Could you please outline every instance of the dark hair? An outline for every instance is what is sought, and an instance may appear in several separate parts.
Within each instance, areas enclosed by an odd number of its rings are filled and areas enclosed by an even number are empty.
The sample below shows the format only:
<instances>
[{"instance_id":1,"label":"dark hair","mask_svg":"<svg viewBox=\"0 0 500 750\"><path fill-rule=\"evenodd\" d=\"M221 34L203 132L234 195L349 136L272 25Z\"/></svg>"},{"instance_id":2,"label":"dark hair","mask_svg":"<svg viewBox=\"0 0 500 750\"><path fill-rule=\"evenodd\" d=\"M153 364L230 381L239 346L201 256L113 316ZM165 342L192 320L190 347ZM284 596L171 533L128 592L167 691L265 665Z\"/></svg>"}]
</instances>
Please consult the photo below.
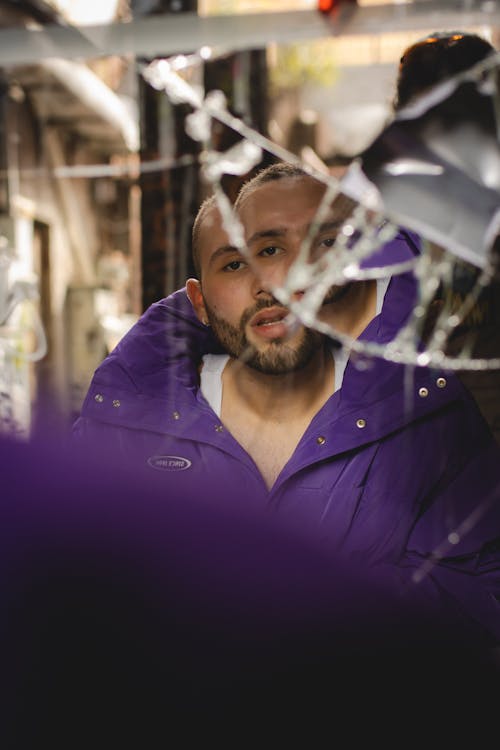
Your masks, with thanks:
<instances>
[{"instance_id":1,"label":"dark hair","mask_svg":"<svg viewBox=\"0 0 500 750\"><path fill-rule=\"evenodd\" d=\"M307 173L299 167L285 162L278 162L263 169L241 187L234 205L235 208L239 207L241 203L253 190L270 181L286 178L302 177L307 176ZM215 196L211 195L204 200L200 206L195 218L192 230L192 257L194 268L198 278L201 278L200 249L200 240L201 228L207 214L212 208L216 208L217 204Z\"/></svg>"},{"instance_id":2,"label":"dark hair","mask_svg":"<svg viewBox=\"0 0 500 750\"><path fill-rule=\"evenodd\" d=\"M217 206L215 195L211 195L203 201L199 208L195 218L192 230L192 241L191 245L192 251L192 258L195 271L198 278L201 279L200 246L200 240L201 226L209 211Z\"/></svg>"},{"instance_id":3,"label":"dark hair","mask_svg":"<svg viewBox=\"0 0 500 750\"><path fill-rule=\"evenodd\" d=\"M234 209L238 210L246 198L257 189L268 182L275 181L287 178L301 178L306 177L315 178L302 168L293 164L286 162L277 162L261 170L252 178L243 184L234 203ZM201 280L200 247L200 237L202 224L205 219L208 212L213 208L217 206L215 196L212 195L204 200L199 209L195 218L192 233L192 254L193 264L197 275Z\"/></svg>"},{"instance_id":4,"label":"dark hair","mask_svg":"<svg viewBox=\"0 0 500 750\"><path fill-rule=\"evenodd\" d=\"M488 56L496 52L495 48L486 40L475 34L457 31L449 32L434 32L406 48L400 60L396 88L396 93L393 104L395 111L406 106L413 97L452 76L460 73L472 67Z\"/></svg>"},{"instance_id":5,"label":"dark hair","mask_svg":"<svg viewBox=\"0 0 500 750\"><path fill-rule=\"evenodd\" d=\"M237 196L235 203L235 209L240 208L243 201L256 189L268 182L274 181L286 178L293 178L312 177L305 170L298 166L285 162L278 162L263 169L259 172L251 179L244 183Z\"/></svg>"}]
</instances>

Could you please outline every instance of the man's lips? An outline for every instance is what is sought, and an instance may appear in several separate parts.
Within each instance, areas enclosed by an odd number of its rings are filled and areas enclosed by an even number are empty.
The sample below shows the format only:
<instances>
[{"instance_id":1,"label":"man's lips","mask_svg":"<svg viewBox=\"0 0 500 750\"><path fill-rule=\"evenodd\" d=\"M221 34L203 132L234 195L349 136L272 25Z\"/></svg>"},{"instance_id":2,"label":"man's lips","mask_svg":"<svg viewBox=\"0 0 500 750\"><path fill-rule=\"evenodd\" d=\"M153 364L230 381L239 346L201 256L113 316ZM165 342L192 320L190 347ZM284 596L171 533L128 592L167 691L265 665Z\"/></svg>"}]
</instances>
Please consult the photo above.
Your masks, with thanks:
<instances>
[{"instance_id":1,"label":"man's lips","mask_svg":"<svg viewBox=\"0 0 500 750\"><path fill-rule=\"evenodd\" d=\"M264 341L274 341L278 339L286 339L290 337L289 318L289 311L285 308L274 306L276 307L267 308L256 313L249 321L250 327L255 336Z\"/></svg>"},{"instance_id":2,"label":"man's lips","mask_svg":"<svg viewBox=\"0 0 500 750\"><path fill-rule=\"evenodd\" d=\"M250 326L254 328L267 327L277 324L282 324L288 315L288 311L284 308L273 307L271 308L267 308L256 313L250 321Z\"/></svg>"}]
</instances>

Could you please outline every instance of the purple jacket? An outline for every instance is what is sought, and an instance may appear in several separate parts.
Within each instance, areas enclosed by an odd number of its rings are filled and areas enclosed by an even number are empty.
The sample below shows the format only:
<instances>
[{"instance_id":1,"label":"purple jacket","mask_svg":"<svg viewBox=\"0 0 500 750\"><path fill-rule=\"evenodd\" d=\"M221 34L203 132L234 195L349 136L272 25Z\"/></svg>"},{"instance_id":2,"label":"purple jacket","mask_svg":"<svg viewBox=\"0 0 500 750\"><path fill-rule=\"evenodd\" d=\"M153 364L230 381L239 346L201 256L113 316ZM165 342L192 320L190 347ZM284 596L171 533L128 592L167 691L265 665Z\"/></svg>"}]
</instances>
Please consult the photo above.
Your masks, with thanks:
<instances>
[{"instance_id":1,"label":"purple jacket","mask_svg":"<svg viewBox=\"0 0 500 750\"><path fill-rule=\"evenodd\" d=\"M318 412L270 492L251 458L224 427L199 391L197 365L203 352L216 351L209 330L198 323L183 289L152 305L96 371L74 429L75 437L103 452L114 450L156 482L163 480L169 493L203 492L210 500L229 497L245 511L247 505L274 515L333 550L344 552L361 567L369 562L401 581L403 589L439 608L444 600L463 617L479 624L500 640L500 452L473 399L454 374L422 368L408 368L376 358L359 367L352 361L348 362L342 386ZM380 313L365 330L361 337L380 342L390 341L407 316L415 296L415 283L411 274L392 278Z\"/></svg>"}]
</instances>

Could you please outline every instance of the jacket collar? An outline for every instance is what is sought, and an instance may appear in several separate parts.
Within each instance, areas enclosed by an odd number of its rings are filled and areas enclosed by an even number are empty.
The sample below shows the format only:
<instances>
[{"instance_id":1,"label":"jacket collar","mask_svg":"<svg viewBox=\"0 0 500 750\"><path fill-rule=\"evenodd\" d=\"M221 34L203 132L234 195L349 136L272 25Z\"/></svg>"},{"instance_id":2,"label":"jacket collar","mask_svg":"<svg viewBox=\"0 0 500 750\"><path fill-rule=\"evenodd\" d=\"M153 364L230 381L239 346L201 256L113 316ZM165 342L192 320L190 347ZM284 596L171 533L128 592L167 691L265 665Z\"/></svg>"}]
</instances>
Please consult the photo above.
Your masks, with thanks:
<instances>
[{"instance_id":1,"label":"jacket collar","mask_svg":"<svg viewBox=\"0 0 500 750\"><path fill-rule=\"evenodd\" d=\"M200 418L215 417L199 392L198 365L204 352L218 350L210 331L197 320L184 288L151 306L96 371L82 409L82 416L131 427L166 432L191 431ZM341 390L331 398L312 422L324 432L343 419L348 426L364 420L366 426L352 430L352 442L375 439L382 434L443 405L458 394L455 378L423 368L411 368L389 362L377 357L351 357L347 366ZM361 336L363 340L384 343L391 341L406 320L413 307L417 291L415 279L410 272L391 278L380 314L373 319ZM403 233L381 250L378 263L401 262L414 256L417 247ZM445 387L435 385L438 381L447 383ZM182 413L183 419L174 416Z\"/></svg>"}]
</instances>

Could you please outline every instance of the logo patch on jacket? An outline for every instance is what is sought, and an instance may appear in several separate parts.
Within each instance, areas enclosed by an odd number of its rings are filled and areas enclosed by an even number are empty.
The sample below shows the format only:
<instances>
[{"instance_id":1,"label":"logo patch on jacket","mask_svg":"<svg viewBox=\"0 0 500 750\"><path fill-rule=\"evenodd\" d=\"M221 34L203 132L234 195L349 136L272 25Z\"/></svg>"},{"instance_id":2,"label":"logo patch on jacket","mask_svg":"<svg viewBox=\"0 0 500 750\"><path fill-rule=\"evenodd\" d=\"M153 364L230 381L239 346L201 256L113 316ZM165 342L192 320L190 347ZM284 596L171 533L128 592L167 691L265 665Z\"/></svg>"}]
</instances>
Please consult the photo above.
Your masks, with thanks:
<instances>
[{"instance_id":1,"label":"logo patch on jacket","mask_svg":"<svg viewBox=\"0 0 500 750\"><path fill-rule=\"evenodd\" d=\"M161 455L157 456L152 456L148 458L147 462L152 468L165 471L181 471L191 468L192 462L188 459L183 457L167 455Z\"/></svg>"}]
</instances>

